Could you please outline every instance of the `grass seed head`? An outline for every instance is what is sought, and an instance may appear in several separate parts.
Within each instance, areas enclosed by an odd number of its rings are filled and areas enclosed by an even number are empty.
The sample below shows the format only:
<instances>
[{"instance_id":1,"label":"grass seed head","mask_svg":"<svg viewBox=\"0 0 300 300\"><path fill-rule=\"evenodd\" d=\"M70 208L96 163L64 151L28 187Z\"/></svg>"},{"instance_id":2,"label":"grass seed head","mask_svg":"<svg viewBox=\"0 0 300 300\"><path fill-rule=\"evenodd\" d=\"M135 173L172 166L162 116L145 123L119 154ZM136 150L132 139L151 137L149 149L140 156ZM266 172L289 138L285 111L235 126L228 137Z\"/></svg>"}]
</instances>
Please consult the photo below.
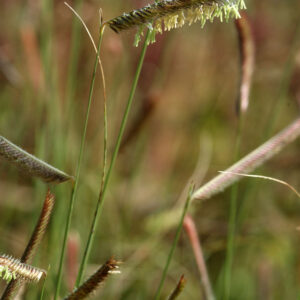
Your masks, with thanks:
<instances>
[{"instance_id":1,"label":"grass seed head","mask_svg":"<svg viewBox=\"0 0 300 300\"><path fill-rule=\"evenodd\" d=\"M164 0L124 14L105 23L111 28L111 29L118 33L124 30L130 29L134 27L139 27L137 35L135 40L135 44L138 45L144 28L148 27L152 34L151 42L154 42L156 33L162 33L165 31L169 31L172 29L179 28L186 24L190 25L199 21L202 27L206 24L207 21L212 21L216 18L220 19L221 23L224 19L227 21L231 18L240 18L239 9L244 9L246 8L244 0Z\"/></svg>"}]
</instances>

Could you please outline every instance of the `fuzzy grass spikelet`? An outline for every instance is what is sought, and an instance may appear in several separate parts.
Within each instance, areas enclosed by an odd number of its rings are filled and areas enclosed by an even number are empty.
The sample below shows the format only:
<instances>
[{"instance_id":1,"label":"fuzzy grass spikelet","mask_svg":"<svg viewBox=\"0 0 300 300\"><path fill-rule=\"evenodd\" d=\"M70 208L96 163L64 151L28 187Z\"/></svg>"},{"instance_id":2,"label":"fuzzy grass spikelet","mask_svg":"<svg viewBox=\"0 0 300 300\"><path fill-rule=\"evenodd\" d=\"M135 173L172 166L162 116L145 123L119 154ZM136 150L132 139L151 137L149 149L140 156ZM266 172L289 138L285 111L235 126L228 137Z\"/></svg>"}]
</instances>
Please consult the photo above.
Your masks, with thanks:
<instances>
[{"instance_id":1,"label":"fuzzy grass spikelet","mask_svg":"<svg viewBox=\"0 0 300 300\"><path fill-rule=\"evenodd\" d=\"M42 277L46 275L46 271L42 270L43 269L36 268L30 265L23 263L19 260L6 255L0 255L0 277L1 277L8 282L9 282L13 279L18 279L16 278L22 279L28 281L33 281L38 282Z\"/></svg>"},{"instance_id":2,"label":"fuzzy grass spikelet","mask_svg":"<svg viewBox=\"0 0 300 300\"><path fill-rule=\"evenodd\" d=\"M230 18L240 18L239 9L244 9L246 8L244 0L165 0L152 4L150 4L140 9L131 11L111 20L106 23L113 30L118 33L124 30L130 29L134 27L139 27L135 43L137 45L141 38L144 27L148 27L151 31L152 37L151 42L155 42L155 36L157 32L161 33L175 28L179 28L186 24L190 25L200 20L202 28L208 20L212 22L215 18L219 18L222 22L225 18L226 22Z\"/></svg>"}]
</instances>

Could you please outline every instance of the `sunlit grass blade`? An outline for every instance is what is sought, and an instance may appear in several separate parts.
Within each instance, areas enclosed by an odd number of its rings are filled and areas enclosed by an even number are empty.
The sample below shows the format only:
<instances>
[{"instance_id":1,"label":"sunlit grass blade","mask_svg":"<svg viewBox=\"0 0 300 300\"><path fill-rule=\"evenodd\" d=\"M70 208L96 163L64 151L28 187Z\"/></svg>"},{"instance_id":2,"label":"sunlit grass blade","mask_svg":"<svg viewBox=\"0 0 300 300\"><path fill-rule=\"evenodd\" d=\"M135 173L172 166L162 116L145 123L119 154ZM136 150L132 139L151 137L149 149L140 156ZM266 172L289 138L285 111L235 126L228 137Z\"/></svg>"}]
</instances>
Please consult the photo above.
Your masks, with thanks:
<instances>
[{"instance_id":1,"label":"sunlit grass blade","mask_svg":"<svg viewBox=\"0 0 300 300\"><path fill-rule=\"evenodd\" d=\"M279 183L286 186L297 195L298 198L300 198L300 193L291 185L285 181L272 177L268 176L253 174L236 173L227 171L220 171L220 173L226 173L235 175L243 177L254 178L267 180Z\"/></svg>"}]
</instances>

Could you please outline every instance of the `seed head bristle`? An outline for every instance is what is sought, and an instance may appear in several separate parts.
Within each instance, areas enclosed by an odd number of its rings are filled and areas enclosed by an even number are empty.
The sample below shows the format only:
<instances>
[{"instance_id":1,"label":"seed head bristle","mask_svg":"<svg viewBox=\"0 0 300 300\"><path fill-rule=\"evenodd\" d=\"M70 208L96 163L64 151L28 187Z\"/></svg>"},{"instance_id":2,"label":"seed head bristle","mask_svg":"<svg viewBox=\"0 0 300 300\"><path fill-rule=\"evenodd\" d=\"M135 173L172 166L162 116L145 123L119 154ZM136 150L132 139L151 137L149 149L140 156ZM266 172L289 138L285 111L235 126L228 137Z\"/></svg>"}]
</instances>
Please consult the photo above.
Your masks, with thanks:
<instances>
[{"instance_id":1,"label":"seed head bristle","mask_svg":"<svg viewBox=\"0 0 300 300\"><path fill-rule=\"evenodd\" d=\"M239 9L246 9L244 0L163 0L163 1L148 5L140 9L131 11L111 20L105 23L113 30L118 33L124 30L130 29L134 27L142 27L140 28L148 27L153 33L153 38L157 32L161 33L175 28L179 28L186 24L190 25L200 20L202 28L208 20L212 22L215 18L219 18L221 22L225 19L227 21L231 18L240 18ZM141 30L137 33L136 44L140 41Z\"/></svg>"}]
</instances>

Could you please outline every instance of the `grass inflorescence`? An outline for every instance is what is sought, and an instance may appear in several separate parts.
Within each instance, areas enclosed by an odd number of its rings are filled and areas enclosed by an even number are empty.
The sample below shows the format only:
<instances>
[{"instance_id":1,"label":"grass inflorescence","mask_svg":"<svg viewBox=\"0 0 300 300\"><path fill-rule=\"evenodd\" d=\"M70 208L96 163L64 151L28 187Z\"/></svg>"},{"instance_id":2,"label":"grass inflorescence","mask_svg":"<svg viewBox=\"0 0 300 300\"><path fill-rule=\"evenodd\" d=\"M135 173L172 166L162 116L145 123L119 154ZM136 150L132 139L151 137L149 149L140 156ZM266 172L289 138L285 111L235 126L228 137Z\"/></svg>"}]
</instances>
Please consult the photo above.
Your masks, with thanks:
<instances>
[{"instance_id":1,"label":"grass inflorescence","mask_svg":"<svg viewBox=\"0 0 300 300\"><path fill-rule=\"evenodd\" d=\"M32 266L27 264L23 263L19 260L7 255L0 255L0 277L3 276L3 279L9 282L13 279L18 279L16 278L22 279L28 281L34 281L38 282L43 276L46 276L46 271Z\"/></svg>"},{"instance_id":2,"label":"grass inflorescence","mask_svg":"<svg viewBox=\"0 0 300 300\"><path fill-rule=\"evenodd\" d=\"M27 175L35 176L40 178L44 181L48 183L60 183L72 179L72 177L43 161L30 154L21 148L17 146L2 136L0 136L0 158L4 159L14 164Z\"/></svg>"},{"instance_id":3,"label":"grass inflorescence","mask_svg":"<svg viewBox=\"0 0 300 300\"><path fill-rule=\"evenodd\" d=\"M65 300L76 300L85 299L99 287L107 278L110 274L118 274L120 273L119 268L119 262L112 258L111 258L104 264L92 275L80 286L73 291L70 295L65 298Z\"/></svg>"},{"instance_id":4,"label":"grass inflorescence","mask_svg":"<svg viewBox=\"0 0 300 300\"><path fill-rule=\"evenodd\" d=\"M136 45L140 40L140 36L145 26L150 29L152 38L151 41L154 42L156 33L161 33L164 31L168 31L174 28L179 28L186 24L190 25L193 23L200 21L202 28L208 20L212 22L215 18L219 18L222 21L231 18L240 18L239 9L245 9L246 7L243 0L166 0L151 4L150 4L140 9L131 11L109 21L107 23L111 29L118 33L124 30L130 29L134 27L140 27L136 37Z\"/></svg>"}]
</instances>

